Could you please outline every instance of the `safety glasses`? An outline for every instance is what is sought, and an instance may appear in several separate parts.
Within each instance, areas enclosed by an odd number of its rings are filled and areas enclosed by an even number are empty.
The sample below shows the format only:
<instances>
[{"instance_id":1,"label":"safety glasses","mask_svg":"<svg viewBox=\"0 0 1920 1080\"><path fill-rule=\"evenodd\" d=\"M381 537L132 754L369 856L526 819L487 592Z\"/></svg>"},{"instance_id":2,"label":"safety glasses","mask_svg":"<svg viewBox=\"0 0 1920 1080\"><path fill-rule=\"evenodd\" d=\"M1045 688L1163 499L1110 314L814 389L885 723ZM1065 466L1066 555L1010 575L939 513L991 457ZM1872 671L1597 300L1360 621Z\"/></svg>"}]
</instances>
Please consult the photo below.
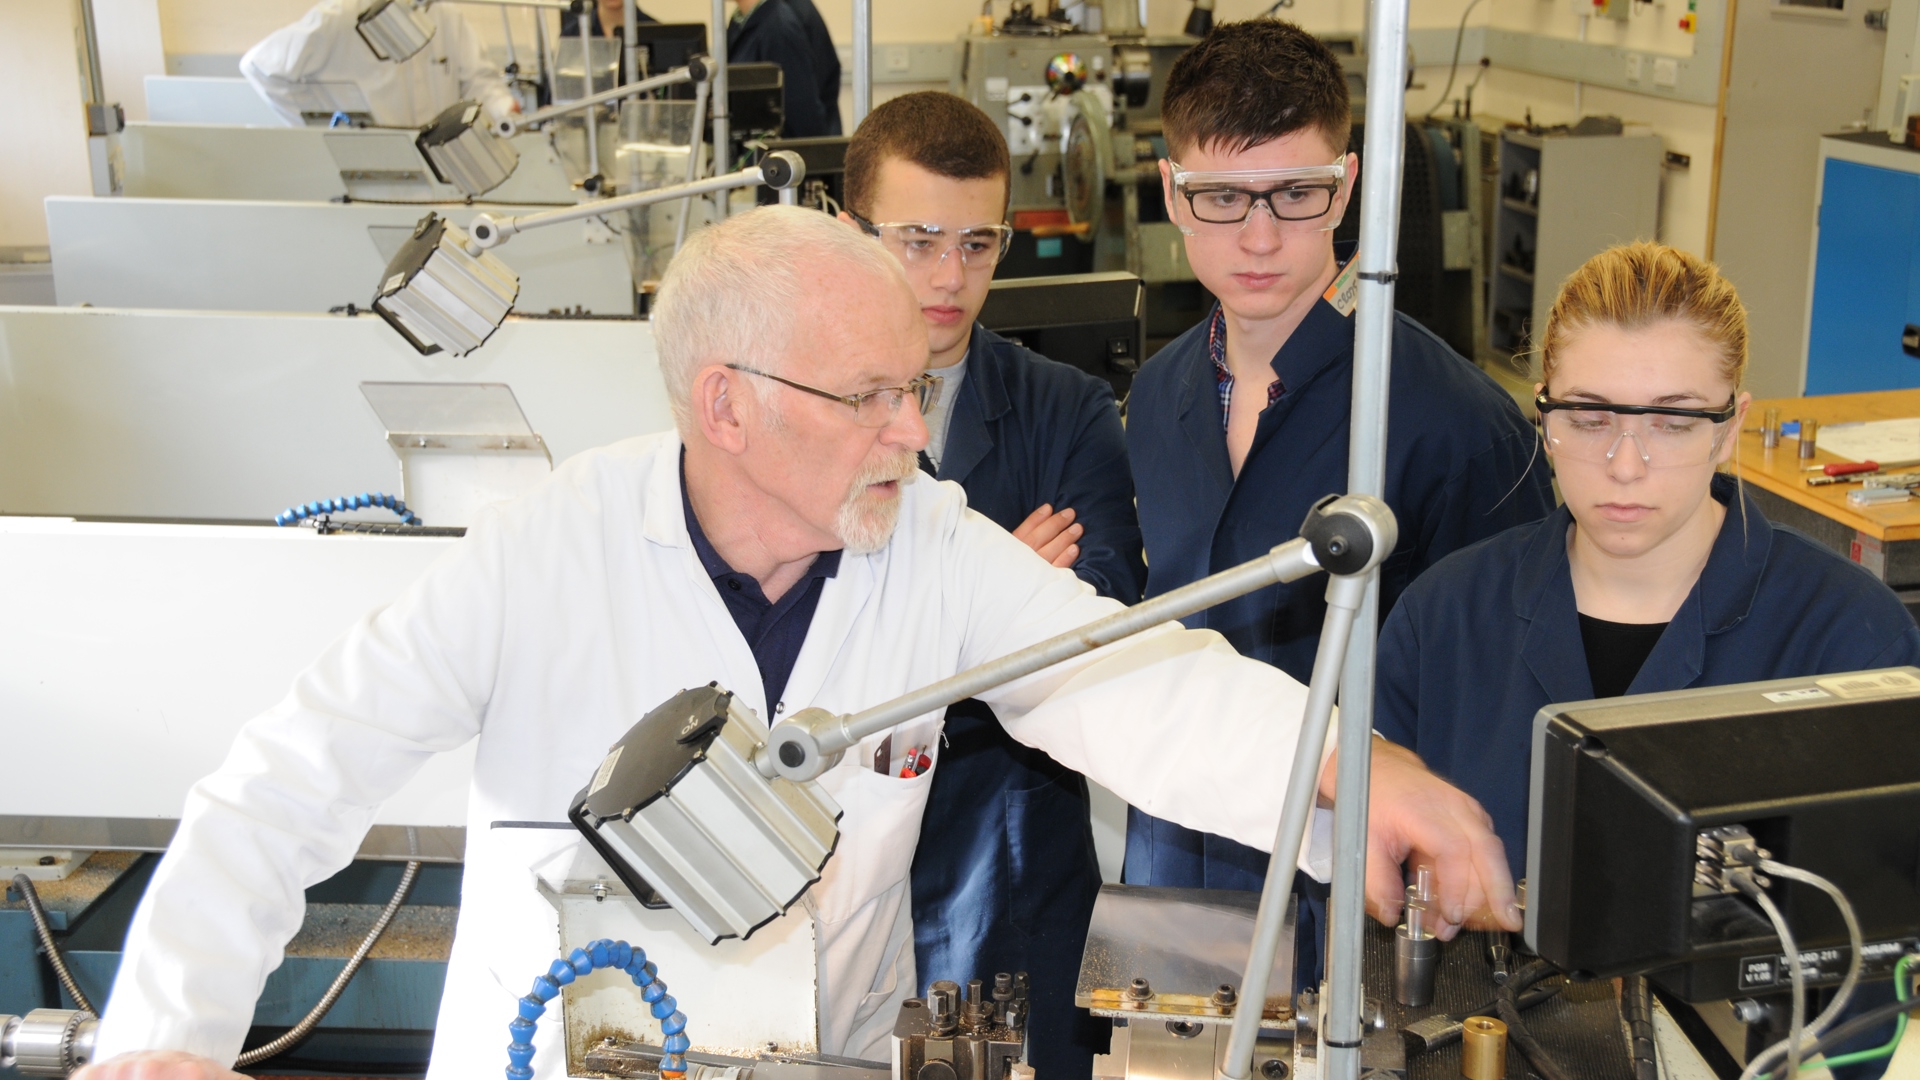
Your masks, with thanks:
<instances>
[{"instance_id":1,"label":"safety glasses","mask_svg":"<svg viewBox=\"0 0 1920 1080\"><path fill-rule=\"evenodd\" d=\"M1546 440L1557 458L1596 463L1612 463L1630 438L1642 463L1649 468L1691 467L1709 464L1718 452L1738 407L1733 399L1723 408L1710 410L1550 399L1544 392L1536 397L1535 404Z\"/></svg>"},{"instance_id":2,"label":"safety glasses","mask_svg":"<svg viewBox=\"0 0 1920 1080\"><path fill-rule=\"evenodd\" d=\"M955 229L929 223L901 222L874 223L849 210L849 215L862 230L881 241L906 267L915 269L938 264L950 254L956 254L965 270L971 272L990 272L1008 251L1013 231L1011 226L1001 223L986 223Z\"/></svg>"},{"instance_id":3,"label":"safety glasses","mask_svg":"<svg viewBox=\"0 0 1920 1080\"><path fill-rule=\"evenodd\" d=\"M1344 157L1330 165L1280 169L1195 172L1171 162L1177 226L1186 234L1237 232L1244 228L1256 207L1262 208L1277 225L1289 231L1329 231L1339 226L1340 216L1332 212L1346 174ZM1177 213L1184 203L1185 213Z\"/></svg>"}]
</instances>

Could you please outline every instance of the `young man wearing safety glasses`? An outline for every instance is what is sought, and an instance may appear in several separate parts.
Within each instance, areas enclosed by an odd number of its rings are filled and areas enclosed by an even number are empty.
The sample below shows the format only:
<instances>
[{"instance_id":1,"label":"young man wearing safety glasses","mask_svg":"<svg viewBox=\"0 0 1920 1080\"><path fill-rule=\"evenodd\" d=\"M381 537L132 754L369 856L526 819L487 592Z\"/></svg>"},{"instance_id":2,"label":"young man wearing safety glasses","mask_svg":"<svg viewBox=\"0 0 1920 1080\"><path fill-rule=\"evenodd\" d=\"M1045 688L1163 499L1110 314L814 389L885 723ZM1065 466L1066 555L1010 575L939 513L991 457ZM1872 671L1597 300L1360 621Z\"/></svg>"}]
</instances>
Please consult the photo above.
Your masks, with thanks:
<instances>
[{"instance_id":1,"label":"young man wearing safety glasses","mask_svg":"<svg viewBox=\"0 0 1920 1080\"><path fill-rule=\"evenodd\" d=\"M1113 393L1105 381L1011 343L975 323L1013 232L1005 222L1011 182L1005 137L985 114L962 98L939 91L893 98L873 111L852 136L846 156L844 220L875 238L900 261L919 302L930 342L929 372L943 381L927 419L930 438L922 469L963 486L970 507L1002 526L1057 566L1070 567L1100 594L1136 603L1144 576L1124 434ZM990 978L997 972L1028 971L1033 995L1031 1054L1038 1071L1065 1080L1087 1078L1100 1028L1072 1005L1073 990L1100 876L1092 845L1085 778L1009 737L984 703L969 700L948 708L940 746L926 748L934 770L911 882L919 991L934 981Z\"/></svg>"},{"instance_id":2,"label":"young man wearing safety glasses","mask_svg":"<svg viewBox=\"0 0 1920 1080\"><path fill-rule=\"evenodd\" d=\"M1148 595L1161 594L1242 561L1294 536L1314 500L1347 489L1354 322L1351 250L1337 250L1332 238L1355 189L1359 159L1348 151L1351 117L1346 76L1331 51L1290 22L1258 20L1220 25L1175 64L1163 93L1162 118L1170 159L1160 162L1166 211L1182 231L1193 274L1219 302L1208 317L1144 364L1129 397L1127 435L1149 568ZM1399 547L1381 569L1381 615L1416 576L1451 551L1547 513L1554 505L1545 466L1534 461L1535 434L1506 391L1404 314L1393 336L1385 498L1399 519ZM1253 849L1135 811L1130 816L1125 878L1136 885L1260 889L1268 858ZM1262 659L1303 680L1309 677L1325 607L1323 586L1275 586L1185 620L1220 631L1244 655ZM1317 904L1301 910L1302 974L1314 978L1320 936Z\"/></svg>"}]
</instances>

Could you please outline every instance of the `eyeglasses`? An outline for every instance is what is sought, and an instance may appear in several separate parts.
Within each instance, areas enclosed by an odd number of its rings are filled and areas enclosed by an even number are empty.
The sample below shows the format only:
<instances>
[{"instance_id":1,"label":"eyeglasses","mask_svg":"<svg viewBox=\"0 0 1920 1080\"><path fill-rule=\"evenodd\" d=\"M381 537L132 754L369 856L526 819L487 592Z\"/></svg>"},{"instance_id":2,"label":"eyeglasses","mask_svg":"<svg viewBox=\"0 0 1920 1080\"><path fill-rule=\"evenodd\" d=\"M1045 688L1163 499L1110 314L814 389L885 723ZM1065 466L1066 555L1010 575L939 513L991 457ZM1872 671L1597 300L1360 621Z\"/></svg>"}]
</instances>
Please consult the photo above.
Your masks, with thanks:
<instances>
[{"instance_id":1,"label":"eyeglasses","mask_svg":"<svg viewBox=\"0 0 1920 1080\"><path fill-rule=\"evenodd\" d=\"M950 253L957 253L963 268L970 272L990 272L1008 251L1013 233L1012 226L998 223L984 223L952 231L936 224L905 222L874 223L849 210L849 215L862 230L881 241L908 268L936 266Z\"/></svg>"},{"instance_id":2,"label":"eyeglasses","mask_svg":"<svg viewBox=\"0 0 1920 1080\"><path fill-rule=\"evenodd\" d=\"M851 395L837 394L739 364L727 364L727 368L770 379L788 387L842 403L853 409L856 425L872 428L886 427L896 417L904 401L911 397L923 416L938 400L942 381L940 377L923 373L902 386L882 388Z\"/></svg>"},{"instance_id":3,"label":"eyeglasses","mask_svg":"<svg viewBox=\"0 0 1920 1080\"><path fill-rule=\"evenodd\" d=\"M1328 221L1335 198L1344 181L1345 165L1343 160L1330 165L1288 169L1193 172L1171 162L1173 186L1177 199L1184 199L1195 222L1207 225L1245 225L1255 206L1263 206L1274 221L1292 229L1329 230L1338 226L1338 219ZM1192 235L1196 230L1182 224L1182 230Z\"/></svg>"},{"instance_id":4,"label":"eyeglasses","mask_svg":"<svg viewBox=\"0 0 1920 1080\"><path fill-rule=\"evenodd\" d=\"M1587 462L1613 462L1625 439L1632 438L1642 463L1650 468L1701 466L1710 463L1720 447L1738 407L1732 399L1725 407L1712 410L1555 400L1542 393L1534 399L1545 435L1556 456Z\"/></svg>"}]
</instances>

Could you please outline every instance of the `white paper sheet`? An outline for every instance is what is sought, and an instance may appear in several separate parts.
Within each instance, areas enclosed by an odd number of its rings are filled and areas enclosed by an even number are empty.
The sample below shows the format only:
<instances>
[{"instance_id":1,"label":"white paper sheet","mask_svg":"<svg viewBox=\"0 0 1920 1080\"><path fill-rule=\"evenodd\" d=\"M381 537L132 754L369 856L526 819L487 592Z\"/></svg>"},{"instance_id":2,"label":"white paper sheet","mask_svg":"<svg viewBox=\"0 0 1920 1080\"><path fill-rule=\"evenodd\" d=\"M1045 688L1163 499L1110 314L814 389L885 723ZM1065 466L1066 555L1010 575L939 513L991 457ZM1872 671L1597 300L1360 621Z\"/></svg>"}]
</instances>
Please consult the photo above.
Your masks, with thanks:
<instances>
[{"instance_id":1,"label":"white paper sheet","mask_svg":"<svg viewBox=\"0 0 1920 1080\"><path fill-rule=\"evenodd\" d=\"M1876 421L1844 423L1820 426L1815 437L1816 448L1855 461L1874 461L1882 463L1920 459L1920 417Z\"/></svg>"}]
</instances>

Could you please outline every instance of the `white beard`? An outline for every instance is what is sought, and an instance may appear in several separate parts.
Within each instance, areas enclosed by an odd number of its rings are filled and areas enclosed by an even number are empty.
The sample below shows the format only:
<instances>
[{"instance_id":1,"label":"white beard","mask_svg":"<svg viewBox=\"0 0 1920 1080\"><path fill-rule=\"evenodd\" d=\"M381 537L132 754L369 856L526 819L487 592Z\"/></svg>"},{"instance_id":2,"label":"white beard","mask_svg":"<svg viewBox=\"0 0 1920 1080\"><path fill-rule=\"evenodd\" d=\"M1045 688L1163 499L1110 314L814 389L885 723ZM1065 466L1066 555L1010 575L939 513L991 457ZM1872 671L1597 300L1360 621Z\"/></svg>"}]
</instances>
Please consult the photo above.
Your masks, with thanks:
<instances>
[{"instance_id":1,"label":"white beard","mask_svg":"<svg viewBox=\"0 0 1920 1080\"><path fill-rule=\"evenodd\" d=\"M885 547L897 525L902 500L899 493L889 499L868 495L867 488L872 484L897 481L903 486L913 482L920 471L915 456L904 453L864 468L855 476L837 513L834 531L843 544L846 552L853 555L866 555Z\"/></svg>"}]
</instances>

